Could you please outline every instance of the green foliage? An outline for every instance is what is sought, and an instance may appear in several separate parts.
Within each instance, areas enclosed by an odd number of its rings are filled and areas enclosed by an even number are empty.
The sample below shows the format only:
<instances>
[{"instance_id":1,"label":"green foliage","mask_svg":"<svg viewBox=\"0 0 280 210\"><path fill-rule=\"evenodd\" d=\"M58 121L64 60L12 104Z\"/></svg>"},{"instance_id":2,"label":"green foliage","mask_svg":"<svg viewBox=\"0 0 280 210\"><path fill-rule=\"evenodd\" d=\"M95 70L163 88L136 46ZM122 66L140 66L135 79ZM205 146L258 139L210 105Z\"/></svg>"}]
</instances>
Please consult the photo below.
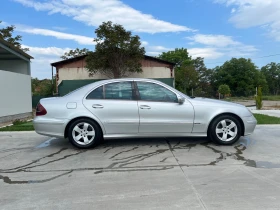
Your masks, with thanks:
<instances>
[{"instance_id":1,"label":"green foliage","mask_svg":"<svg viewBox=\"0 0 280 210\"><path fill-rule=\"evenodd\" d=\"M0 127L0 131L33 131L34 129L33 123L31 122L22 122L24 123L20 123L15 125L8 126L1 128Z\"/></svg>"},{"instance_id":2,"label":"green foliage","mask_svg":"<svg viewBox=\"0 0 280 210\"><path fill-rule=\"evenodd\" d=\"M231 91L230 90L229 86L225 84L221 85L220 85L218 89L218 92L223 95L227 95L230 94Z\"/></svg>"},{"instance_id":3,"label":"green foliage","mask_svg":"<svg viewBox=\"0 0 280 210\"><path fill-rule=\"evenodd\" d=\"M160 59L168 61L176 64L176 67L179 67L184 64L184 65L188 65L191 61L191 57L188 52L187 49L183 48L176 48L176 49L172 51L164 52L158 56Z\"/></svg>"},{"instance_id":4,"label":"green foliage","mask_svg":"<svg viewBox=\"0 0 280 210\"><path fill-rule=\"evenodd\" d=\"M8 27L2 28L0 30L0 38L1 38L8 42L14 46L24 51L25 52L29 51L29 49L27 48L22 48L21 45L22 37L21 35L17 35L13 37L13 34L16 27L13 25L9 26L6 26ZM1 20L0 23L2 22Z\"/></svg>"},{"instance_id":5,"label":"green foliage","mask_svg":"<svg viewBox=\"0 0 280 210\"><path fill-rule=\"evenodd\" d=\"M274 95L278 95L280 87L280 63L277 64L273 62L261 68L261 71L265 77L267 82L268 86L269 93Z\"/></svg>"},{"instance_id":6,"label":"green foliage","mask_svg":"<svg viewBox=\"0 0 280 210\"><path fill-rule=\"evenodd\" d=\"M261 114L254 114L254 115L256 119L258 124L280 124L280 118L271 116L269 116Z\"/></svg>"},{"instance_id":7,"label":"green foliage","mask_svg":"<svg viewBox=\"0 0 280 210\"><path fill-rule=\"evenodd\" d=\"M211 85L213 79L213 75L214 71L207 69L204 63L204 59L199 57L194 59L188 53L187 49L183 48L177 48L172 51L164 52L158 56L159 58L170 62L176 63L175 70L175 88L191 96L192 88L196 96L206 96L211 97L213 94L213 89Z\"/></svg>"},{"instance_id":8,"label":"green foliage","mask_svg":"<svg viewBox=\"0 0 280 210\"><path fill-rule=\"evenodd\" d=\"M259 111L261 109L263 105L262 100L262 87L258 87L257 90L257 95L255 96L256 106Z\"/></svg>"},{"instance_id":9,"label":"green foliage","mask_svg":"<svg viewBox=\"0 0 280 210\"><path fill-rule=\"evenodd\" d=\"M141 60L144 58L145 53L145 49L141 45L139 36L133 36L130 31L126 31L122 25L117 24L113 24L110 20L109 22L105 22L101 25L95 31L97 37L93 39L97 43L95 47L95 52L89 52L89 53L86 59L86 67L89 71L89 75L93 75L99 72L109 78L117 78L129 76L129 74L136 72L138 73L142 72Z\"/></svg>"},{"instance_id":10,"label":"green foliage","mask_svg":"<svg viewBox=\"0 0 280 210\"><path fill-rule=\"evenodd\" d=\"M265 78L261 72L257 68L253 62L249 59L241 58L238 59L233 57L230 61L226 61L222 66L214 68L216 69L215 78L215 88L219 87L222 84L227 84L230 88L233 96L245 96L254 95L255 87L258 86L266 87L266 82Z\"/></svg>"},{"instance_id":11,"label":"green foliage","mask_svg":"<svg viewBox=\"0 0 280 210\"><path fill-rule=\"evenodd\" d=\"M60 57L61 59L66 60L72 58L79 57L77 56L87 55L89 51L89 49L85 48L81 49L77 48L74 50L70 50L69 52L65 52L63 56Z\"/></svg>"},{"instance_id":12,"label":"green foliage","mask_svg":"<svg viewBox=\"0 0 280 210\"><path fill-rule=\"evenodd\" d=\"M25 120L18 119L14 120L12 124L15 125L19 125L27 122L26 121L26 120Z\"/></svg>"},{"instance_id":13,"label":"green foliage","mask_svg":"<svg viewBox=\"0 0 280 210\"><path fill-rule=\"evenodd\" d=\"M37 78L32 78L32 90L33 96L49 96L53 95L53 91L55 90L55 84L52 84L52 80L48 79L40 80Z\"/></svg>"}]
</instances>

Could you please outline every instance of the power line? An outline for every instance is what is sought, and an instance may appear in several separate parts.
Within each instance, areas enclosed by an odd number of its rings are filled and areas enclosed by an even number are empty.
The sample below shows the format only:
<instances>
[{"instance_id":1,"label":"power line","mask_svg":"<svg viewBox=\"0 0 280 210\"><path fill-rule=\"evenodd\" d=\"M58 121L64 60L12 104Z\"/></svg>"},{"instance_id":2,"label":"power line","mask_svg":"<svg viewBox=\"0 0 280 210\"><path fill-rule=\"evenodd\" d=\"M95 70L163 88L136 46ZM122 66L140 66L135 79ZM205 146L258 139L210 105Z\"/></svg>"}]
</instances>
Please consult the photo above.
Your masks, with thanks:
<instances>
[{"instance_id":1,"label":"power line","mask_svg":"<svg viewBox=\"0 0 280 210\"><path fill-rule=\"evenodd\" d=\"M262 56L260 57L250 58L248 58L252 60L257 59L270 57L279 56L280 54L273 54L271 55ZM205 63L209 65L210 64L215 64L222 63L226 63L224 62L217 62L213 63Z\"/></svg>"}]
</instances>

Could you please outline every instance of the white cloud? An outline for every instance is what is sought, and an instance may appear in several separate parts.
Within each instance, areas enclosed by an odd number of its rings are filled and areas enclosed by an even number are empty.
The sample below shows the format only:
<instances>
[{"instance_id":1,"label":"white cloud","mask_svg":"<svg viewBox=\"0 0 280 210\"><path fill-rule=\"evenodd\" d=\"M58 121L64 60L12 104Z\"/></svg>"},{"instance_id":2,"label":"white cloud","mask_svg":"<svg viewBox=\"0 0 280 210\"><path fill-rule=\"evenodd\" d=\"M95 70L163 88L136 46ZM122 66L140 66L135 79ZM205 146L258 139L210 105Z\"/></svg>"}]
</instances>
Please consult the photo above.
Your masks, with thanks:
<instances>
[{"instance_id":1,"label":"white cloud","mask_svg":"<svg viewBox=\"0 0 280 210\"><path fill-rule=\"evenodd\" d=\"M210 59L215 59L224 56L229 56L236 57L247 56L251 55L258 50L253 46L244 44L238 41L235 41L231 36L219 35L207 34L209 35L203 34L196 34L196 35L186 38L192 41L191 43L192 45L196 44L200 44L206 46L203 48L193 48L189 49L189 50L193 56L200 57L204 57Z\"/></svg>"},{"instance_id":2,"label":"white cloud","mask_svg":"<svg viewBox=\"0 0 280 210\"><path fill-rule=\"evenodd\" d=\"M186 26L177 25L166 21L160 20L148 14L145 14L125 4L119 0L108 0L104 1L98 0L51 0L46 2L40 2L32 0L13 0L29 7L31 7L38 11L48 11L50 14L59 13L73 18L74 20L82 22L88 25L97 27L105 21L111 21L123 25L126 29L131 30L137 32L156 33L167 32L171 32L194 31Z\"/></svg>"},{"instance_id":3,"label":"white cloud","mask_svg":"<svg viewBox=\"0 0 280 210\"><path fill-rule=\"evenodd\" d=\"M58 57L62 56L65 52L67 52L71 50L71 48L67 48L49 47L35 47L24 45L22 45L22 47L27 48L29 48L28 54L29 54L35 58L36 60L36 56L43 56Z\"/></svg>"},{"instance_id":4,"label":"white cloud","mask_svg":"<svg viewBox=\"0 0 280 210\"><path fill-rule=\"evenodd\" d=\"M224 47L232 45L236 45L241 44L238 42L233 40L232 37L223 35L216 35L208 34L210 35L202 34L197 34L191 37L187 37L187 39L191 40L192 42L202 44L211 46Z\"/></svg>"},{"instance_id":5,"label":"white cloud","mask_svg":"<svg viewBox=\"0 0 280 210\"><path fill-rule=\"evenodd\" d=\"M232 8L231 13L235 13L236 11L236 9L234 8Z\"/></svg>"},{"instance_id":6,"label":"white cloud","mask_svg":"<svg viewBox=\"0 0 280 210\"><path fill-rule=\"evenodd\" d=\"M173 48L167 48L163 46L149 46L146 48L150 51L158 51L162 52L166 51L173 50Z\"/></svg>"},{"instance_id":7,"label":"white cloud","mask_svg":"<svg viewBox=\"0 0 280 210\"><path fill-rule=\"evenodd\" d=\"M219 52L218 49L214 48L209 48L205 47L207 48L192 48L188 49L188 51L192 57L196 58L197 57L202 57L208 59L216 59L221 57L225 55L224 54L223 52Z\"/></svg>"},{"instance_id":8,"label":"white cloud","mask_svg":"<svg viewBox=\"0 0 280 210\"><path fill-rule=\"evenodd\" d=\"M30 27L21 25L17 25L16 30L17 31L26 33L39 35L46 36L51 36L57 38L57 39L70 40L76 41L78 43L84 45L94 45L93 38L85 36L73 34L66 33L60 32L55 31L47 29L35 28Z\"/></svg>"},{"instance_id":9,"label":"white cloud","mask_svg":"<svg viewBox=\"0 0 280 210\"><path fill-rule=\"evenodd\" d=\"M147 47L149 43L146 41L141 41L141 45L145 47L146 45Z\"/></svg>"},{"instance_id":10,"label":"white cloud","mask_svg":"<svg viewBox=\"0 0 280 210\"><path fill-rule=\"evenodd\" d=\"M280 0L214 0L214 2L224 4L229 7L232 6L237 7L236 12L231 16L230 20L236 27L241 28L246 28L260 26L265 26L266 30L267 30L269 35L273 37L278 41L280 41Z\"/></svg>"},{"instance_id":11,"label":"white cloud","mask_svg":"<svg viewBox=\"0 0 280 210\"><path fill-rule=\"evenodd\" d=\"M32 77L36 77L40 79L48 78L49 80L51 77L51 68L50 63L52 63L61 60L60 56L61 56L66 52L67 52L72 49L71 48L67 48L49 47L36 47L24 45L21 46L27 49L28 47L30 51L26 52L35 58L31 60L31 73Z\"/></svg>"}]
</instances>

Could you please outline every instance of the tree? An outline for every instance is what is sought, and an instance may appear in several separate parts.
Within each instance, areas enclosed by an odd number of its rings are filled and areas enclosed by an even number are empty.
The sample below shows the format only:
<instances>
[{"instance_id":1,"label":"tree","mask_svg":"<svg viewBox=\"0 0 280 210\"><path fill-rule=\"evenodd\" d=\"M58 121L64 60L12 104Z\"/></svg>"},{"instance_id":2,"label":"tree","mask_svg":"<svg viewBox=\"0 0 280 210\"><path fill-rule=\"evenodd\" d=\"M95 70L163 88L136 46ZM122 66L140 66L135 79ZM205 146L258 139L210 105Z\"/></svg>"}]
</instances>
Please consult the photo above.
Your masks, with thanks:
<instances>
[{"instance_id":1,"label":"tree","mask_svg":"<svg viewBox=\"0 0 280 210\"><path fill-rule=\"evenodd\" d=\"M69 52L65 52L63 56L60 57L61 59L66 60L72 58L79 57L77 56L87 55L89 51L89 49L85 48L81 49L77 48L74 50L70 50Z\"/></svg>"},{"instance_id":2,"label":"tree","mask_svg":"<svg viewBox=\"0 0 280 210\"><path fill-rule=\"evenodd\" d=\"M1 38L6 41L25 52L29 51L29 49L27 48L22 48L21 44L20 42L22 41L22 37L21 35L17 35L13 37L13 34L16 27L13 25L9 26L6 26L8 27L2 28L0 30L0 38ZM2 22L1 20L0 23Z\"/></svg>"},{"instance_id":3,"label":"tree","mask_svg":"<svg viewBox=\"0 0 280 210\"><path fill-rule=\"evenodd\" d=\"M187 49L183 48L176 48L176 49L172 51L164 52L158 56L160 59L175 63L175 88L185 93L190 93L191 89L196 87L196 86L198 82L198 74L195 69L191 56L189 56Z\"/></svg>"},{"instance_id":4,"label":"tree","mask_svg":"<svg viewBox=\"0 0 280 210\"><path fill-rule=\"evenodd\" d=\"M192 59L187 50L188 49L182 48L176 48L176 49L172 51L164 52L158 56L160 59L168 61L176 64L176 67L180 67L181 65L186 64L184 65L190 64Z\"/></svg>"},{"instance_id":5,"label":"tree","mask_svg":"<svg viewBox=\"0 0 280 210\"><path fill-rule=\"evenodd\" d=\"M269 93L274 95L278 95L278 94L280 87L280 63L277 64L273 62L261 68L261 71L263 75L264 75L267 82L268 86Z\"/></svg>"},{"instance_id":6,"label":"tree","mask_svg":"<svg viewBox=\"0 0 280 210\"><path fill-rule=\"evenodd\" d=\"M32 82L31 80L32 86L32 91L33 95L47 96L51 96L53 94L54 84L52 84L52 80L48 79L40 80L37 78L32 78Z\"/></svg>"},{"instance_id":7,"label":"tree","mask_svg":"<svg viewBox=\"0 0 280 210\"><path fill-rule=\"evenodd\" d=\"M218 87L222 84L226 84L231 88L232 95L237 96L246 96L253 95L255 91L255 87L260 86L266 86L266 81L253 62L249 59L241 58L238 59L233 57L230 61L226 61L222 66L216 67L215 80L215 86Z\"/></svg>"},{"instance_id":8,"label":"tree","mask_svg":"<svg viewBox=\"0 0 280 210\"><path fill-rule=\"evenodd\" d=\"M259 111L261 109L263 105L262 100L262 87L259 86L257 89L257 95L255 97L256 105L256 107Z\"/></svg>"},{"instance_id":9,"label":"tree","mask_svg":"<svg viewBox=\"0 0 280 210\"><path fill-rule=\"evenodd\" d=\"M207 68L204 63L204 58L198 57L192 60L196 71L197 71L199 76L198 81L198 87L196 88L197 90L195 91L197 96L209 97L214 96L213 82L214 72L213 70Z\"/></svg>"},{"instance_id":10,"label":"tree","mask_svg":"<svg viewBox=\"0 0 280 210\"><path fill-rule=\"evenodd\" d=\"M181 91L190 94L191 90L194 89L195 95L198 96L213 96L212 80L213 76L213 70L207 69L204 63L204 59L199 57L194 59L188 53L187 49L183 48L177 48L172 51L164 52L158 56L159 58L176 64L175 69L175 83L176 88Z\"/></svg>"},{"instance_id":11,"label":"tree","mask_svg":"<svg viewBox=\"0 0 280 210\"><path fill-rule=\"evenodd\" d=\"M107 22L103 22L95 31L97 37L93 39L97 43L95 48L95 52L89 52L89 53L86 59L86 67L89 72L89 76L99 72L109 78L116 78L125 77L134 72L140 73L142 70L141 61L144 57L145 53L145 49L141 45L140 38L136 34L134 37L130 31L126 31L124 27L118 24L114 24L111 21Z\"/></svg>"},{"instance_id":12,"label":"tree","mask_svg":"<svg viewBox=\"0 0 280 210\"><path fill-rule=\"evenodd\" d=\"M220 85L218 89L218 92L224 96L230 94L230 89L228 85L224 84L222 85Z\"/></svg>"}]
</instances>

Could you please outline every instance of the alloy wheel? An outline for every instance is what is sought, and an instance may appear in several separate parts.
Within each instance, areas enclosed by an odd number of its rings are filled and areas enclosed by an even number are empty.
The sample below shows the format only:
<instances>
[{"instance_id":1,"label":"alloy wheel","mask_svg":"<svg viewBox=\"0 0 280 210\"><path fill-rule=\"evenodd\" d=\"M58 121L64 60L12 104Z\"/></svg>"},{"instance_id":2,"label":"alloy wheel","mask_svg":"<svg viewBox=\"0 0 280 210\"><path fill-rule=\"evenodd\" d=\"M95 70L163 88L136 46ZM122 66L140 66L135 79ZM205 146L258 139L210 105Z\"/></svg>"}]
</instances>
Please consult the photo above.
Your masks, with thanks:
<instances>
[{"instance_id":1,"label":"alloy wheel","mask_svg":"<svg viewBox=\"0 0 280 210\"><path fill-rule=\"evenodd\" d=\"M94 140L95 136L95 131L93 126L88 123L84 122L83 122L76 124L72 131L72 136L75 142L80 145L87 145L91 143Z\"/></svg>"},{"instance_id":2,"label":"alloy wheel","mask_svg":"<svg viewBox=\"0 0 280 210\"><path fill-rule=\"evenodd\" d=\"M217 136L221 141L228 142L232 140L236 137L238 133L238 129L236 123L233 121L229 119L223 119L217 124L216 129L216 134Z\"/></svg>"}]
</instances>

